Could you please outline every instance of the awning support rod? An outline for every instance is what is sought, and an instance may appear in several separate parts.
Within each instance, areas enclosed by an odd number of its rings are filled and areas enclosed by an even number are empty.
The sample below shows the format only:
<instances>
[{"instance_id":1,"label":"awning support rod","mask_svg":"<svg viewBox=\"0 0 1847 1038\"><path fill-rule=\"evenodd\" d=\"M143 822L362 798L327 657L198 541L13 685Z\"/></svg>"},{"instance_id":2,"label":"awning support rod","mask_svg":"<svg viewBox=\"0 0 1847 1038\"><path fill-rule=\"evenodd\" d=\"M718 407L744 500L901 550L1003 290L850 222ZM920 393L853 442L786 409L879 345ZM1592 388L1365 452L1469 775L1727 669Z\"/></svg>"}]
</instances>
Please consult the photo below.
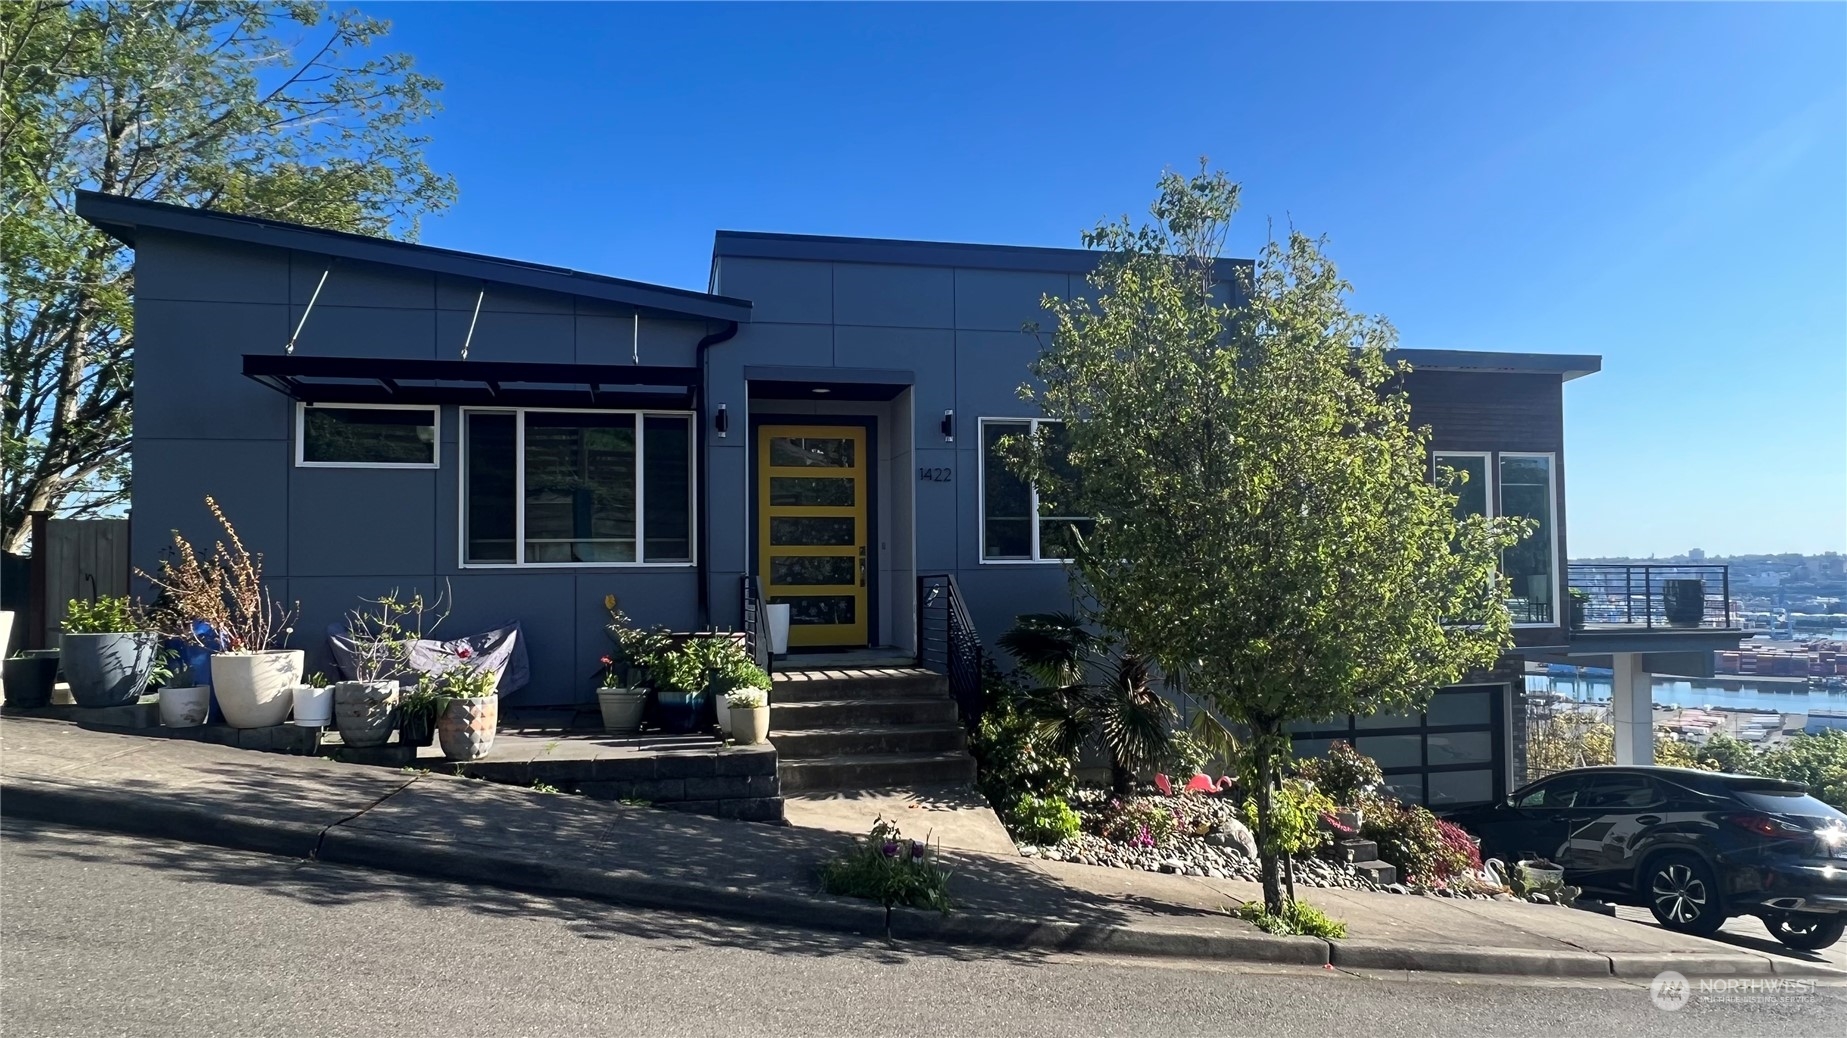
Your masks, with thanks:
<instances>
[{"instance_id":1,"label":"awning support rod","mask_svg":"<svg viewBox=\"0 0 1847 1038\"><path fill-rule=\"evenodd\" d=\"M324 268L323 272L299 322L285 345L285 353L292 356L300 333L308 318L329 275L330 268Z\"/></svg>"},{"instance_id":2,"label":"awning support rod","mask_svg":"<svg viewBox=\"0 0 1847 1038\"><path fill-rule=\"evenodd\" d=\"M467 360L470 347L484 296L484 288L479 291L470 324L461 350L460 359Z\"/></svg>"}]
</instances>

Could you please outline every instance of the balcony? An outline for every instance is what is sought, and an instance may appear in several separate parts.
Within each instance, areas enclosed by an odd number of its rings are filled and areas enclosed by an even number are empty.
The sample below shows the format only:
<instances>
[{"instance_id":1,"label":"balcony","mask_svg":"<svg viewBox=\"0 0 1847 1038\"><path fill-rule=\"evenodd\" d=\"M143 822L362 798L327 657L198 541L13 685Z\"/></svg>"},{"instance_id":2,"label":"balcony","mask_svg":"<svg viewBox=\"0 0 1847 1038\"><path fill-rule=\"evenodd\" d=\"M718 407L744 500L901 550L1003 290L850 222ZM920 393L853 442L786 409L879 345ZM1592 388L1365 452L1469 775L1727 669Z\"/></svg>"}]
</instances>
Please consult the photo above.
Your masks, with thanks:
<instances>
[{"instance_id":1,"label":"balcony","mask_svg":"<svg viewBox=\"0 0 1847 1038\"><path fill-rule=\"evenodd\" d=\"M1572 564L1568 565L1568 581L1571 592L1571 629L1584 632L1705 631L1738 631L1729 594L1729 567L1721 564Z\"/></svg>"}]
</instances>

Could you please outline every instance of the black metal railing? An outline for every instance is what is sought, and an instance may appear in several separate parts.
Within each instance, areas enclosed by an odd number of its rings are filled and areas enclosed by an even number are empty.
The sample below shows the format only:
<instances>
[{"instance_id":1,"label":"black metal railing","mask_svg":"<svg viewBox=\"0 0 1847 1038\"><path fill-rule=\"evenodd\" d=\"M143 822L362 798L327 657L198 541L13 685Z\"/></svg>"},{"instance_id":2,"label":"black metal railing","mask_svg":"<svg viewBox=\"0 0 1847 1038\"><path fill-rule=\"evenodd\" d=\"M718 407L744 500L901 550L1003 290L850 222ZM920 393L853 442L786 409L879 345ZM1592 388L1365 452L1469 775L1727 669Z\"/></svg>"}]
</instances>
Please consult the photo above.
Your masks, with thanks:
<instances>
[{"instance_id":1,"label":"black metal railing","mask_svg":"<svg viewBox=\"0 0 1847 1038\"><path fill-rule=\"evenodd\" d=\"M741 618L740 628L744 636L745 646L758 666L768 672L771 658L769 636L765 628L766 622L759 578L753 574L742 577Z\"/></svg>"},{"instance_id":2,"label":"black metal railing","mask_svg":"<svg viewBox=\"0 0 1847 1038\"><path fill-rule=\"evenodd\" d=\"M1729 567L1721 564L1572 564L1568 566L1570 625L1575 630L1682 629L1734 629L1729 589Z\"/></svg>"},{"instance_id":3,"label":"black metal railing","mask_svg":"<svg viewBox=\"0 0 1847 1038\"><path fill-rule=\"evenodd\" d=\"M918 576L917 625L918 660L921 666L946 675L965 728L972 733L979 723L984 707L984 697L981 678L982 646L954 576L950 574L931 574Z\"/></svg>"}]
</instances>

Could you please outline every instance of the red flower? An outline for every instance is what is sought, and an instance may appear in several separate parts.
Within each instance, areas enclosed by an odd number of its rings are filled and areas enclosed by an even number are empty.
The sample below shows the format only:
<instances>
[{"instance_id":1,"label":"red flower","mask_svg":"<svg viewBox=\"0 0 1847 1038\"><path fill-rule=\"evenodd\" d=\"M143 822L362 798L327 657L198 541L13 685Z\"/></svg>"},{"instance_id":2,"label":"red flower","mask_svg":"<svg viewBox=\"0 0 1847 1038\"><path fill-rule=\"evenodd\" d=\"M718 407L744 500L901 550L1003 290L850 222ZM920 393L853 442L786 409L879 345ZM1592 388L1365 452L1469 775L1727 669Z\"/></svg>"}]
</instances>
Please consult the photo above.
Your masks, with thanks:
<instances>
[{"instance_id":1,"label":"red flower","mask_svg":"<svg viewBox=\"0 0 1847 1038\"><path fill-rule=\"evenodd\" d=\"M473 654L472 649L468 646L464 645L455 650L454 655L461 660L467 660L471 658Z\"/></svg>"},{"instance_id":2,"label":"red flower","mask_svg":"<svg viewBox=\"0 0 1847 1038\"><path fill-rule=\"evenodd\" d=\"M600 662L604 665L607 666L612 664L611 656L605 655L600 658Z\"/></svg>"}]
</instances>

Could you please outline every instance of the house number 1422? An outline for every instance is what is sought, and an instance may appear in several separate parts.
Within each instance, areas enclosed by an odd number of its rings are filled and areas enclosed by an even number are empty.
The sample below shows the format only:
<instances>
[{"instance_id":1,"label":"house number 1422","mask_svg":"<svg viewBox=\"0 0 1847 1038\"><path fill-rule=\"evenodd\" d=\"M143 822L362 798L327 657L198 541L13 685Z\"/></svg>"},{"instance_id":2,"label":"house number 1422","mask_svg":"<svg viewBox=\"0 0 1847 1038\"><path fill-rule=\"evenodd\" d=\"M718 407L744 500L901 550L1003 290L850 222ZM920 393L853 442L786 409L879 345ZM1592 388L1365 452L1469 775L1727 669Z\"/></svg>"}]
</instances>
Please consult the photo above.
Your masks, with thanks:
<instances>
[{"instance_id":1,"label":"house number 1422","mask_svg":"<svg viewBox=\"0 0 1847 1038\"><path fill-rule=\"evenodd\" d=\"M920 481L941 482L952 482L952 469L948 467L925 467L918 470Z\"/></svg>"}]
</instances>

